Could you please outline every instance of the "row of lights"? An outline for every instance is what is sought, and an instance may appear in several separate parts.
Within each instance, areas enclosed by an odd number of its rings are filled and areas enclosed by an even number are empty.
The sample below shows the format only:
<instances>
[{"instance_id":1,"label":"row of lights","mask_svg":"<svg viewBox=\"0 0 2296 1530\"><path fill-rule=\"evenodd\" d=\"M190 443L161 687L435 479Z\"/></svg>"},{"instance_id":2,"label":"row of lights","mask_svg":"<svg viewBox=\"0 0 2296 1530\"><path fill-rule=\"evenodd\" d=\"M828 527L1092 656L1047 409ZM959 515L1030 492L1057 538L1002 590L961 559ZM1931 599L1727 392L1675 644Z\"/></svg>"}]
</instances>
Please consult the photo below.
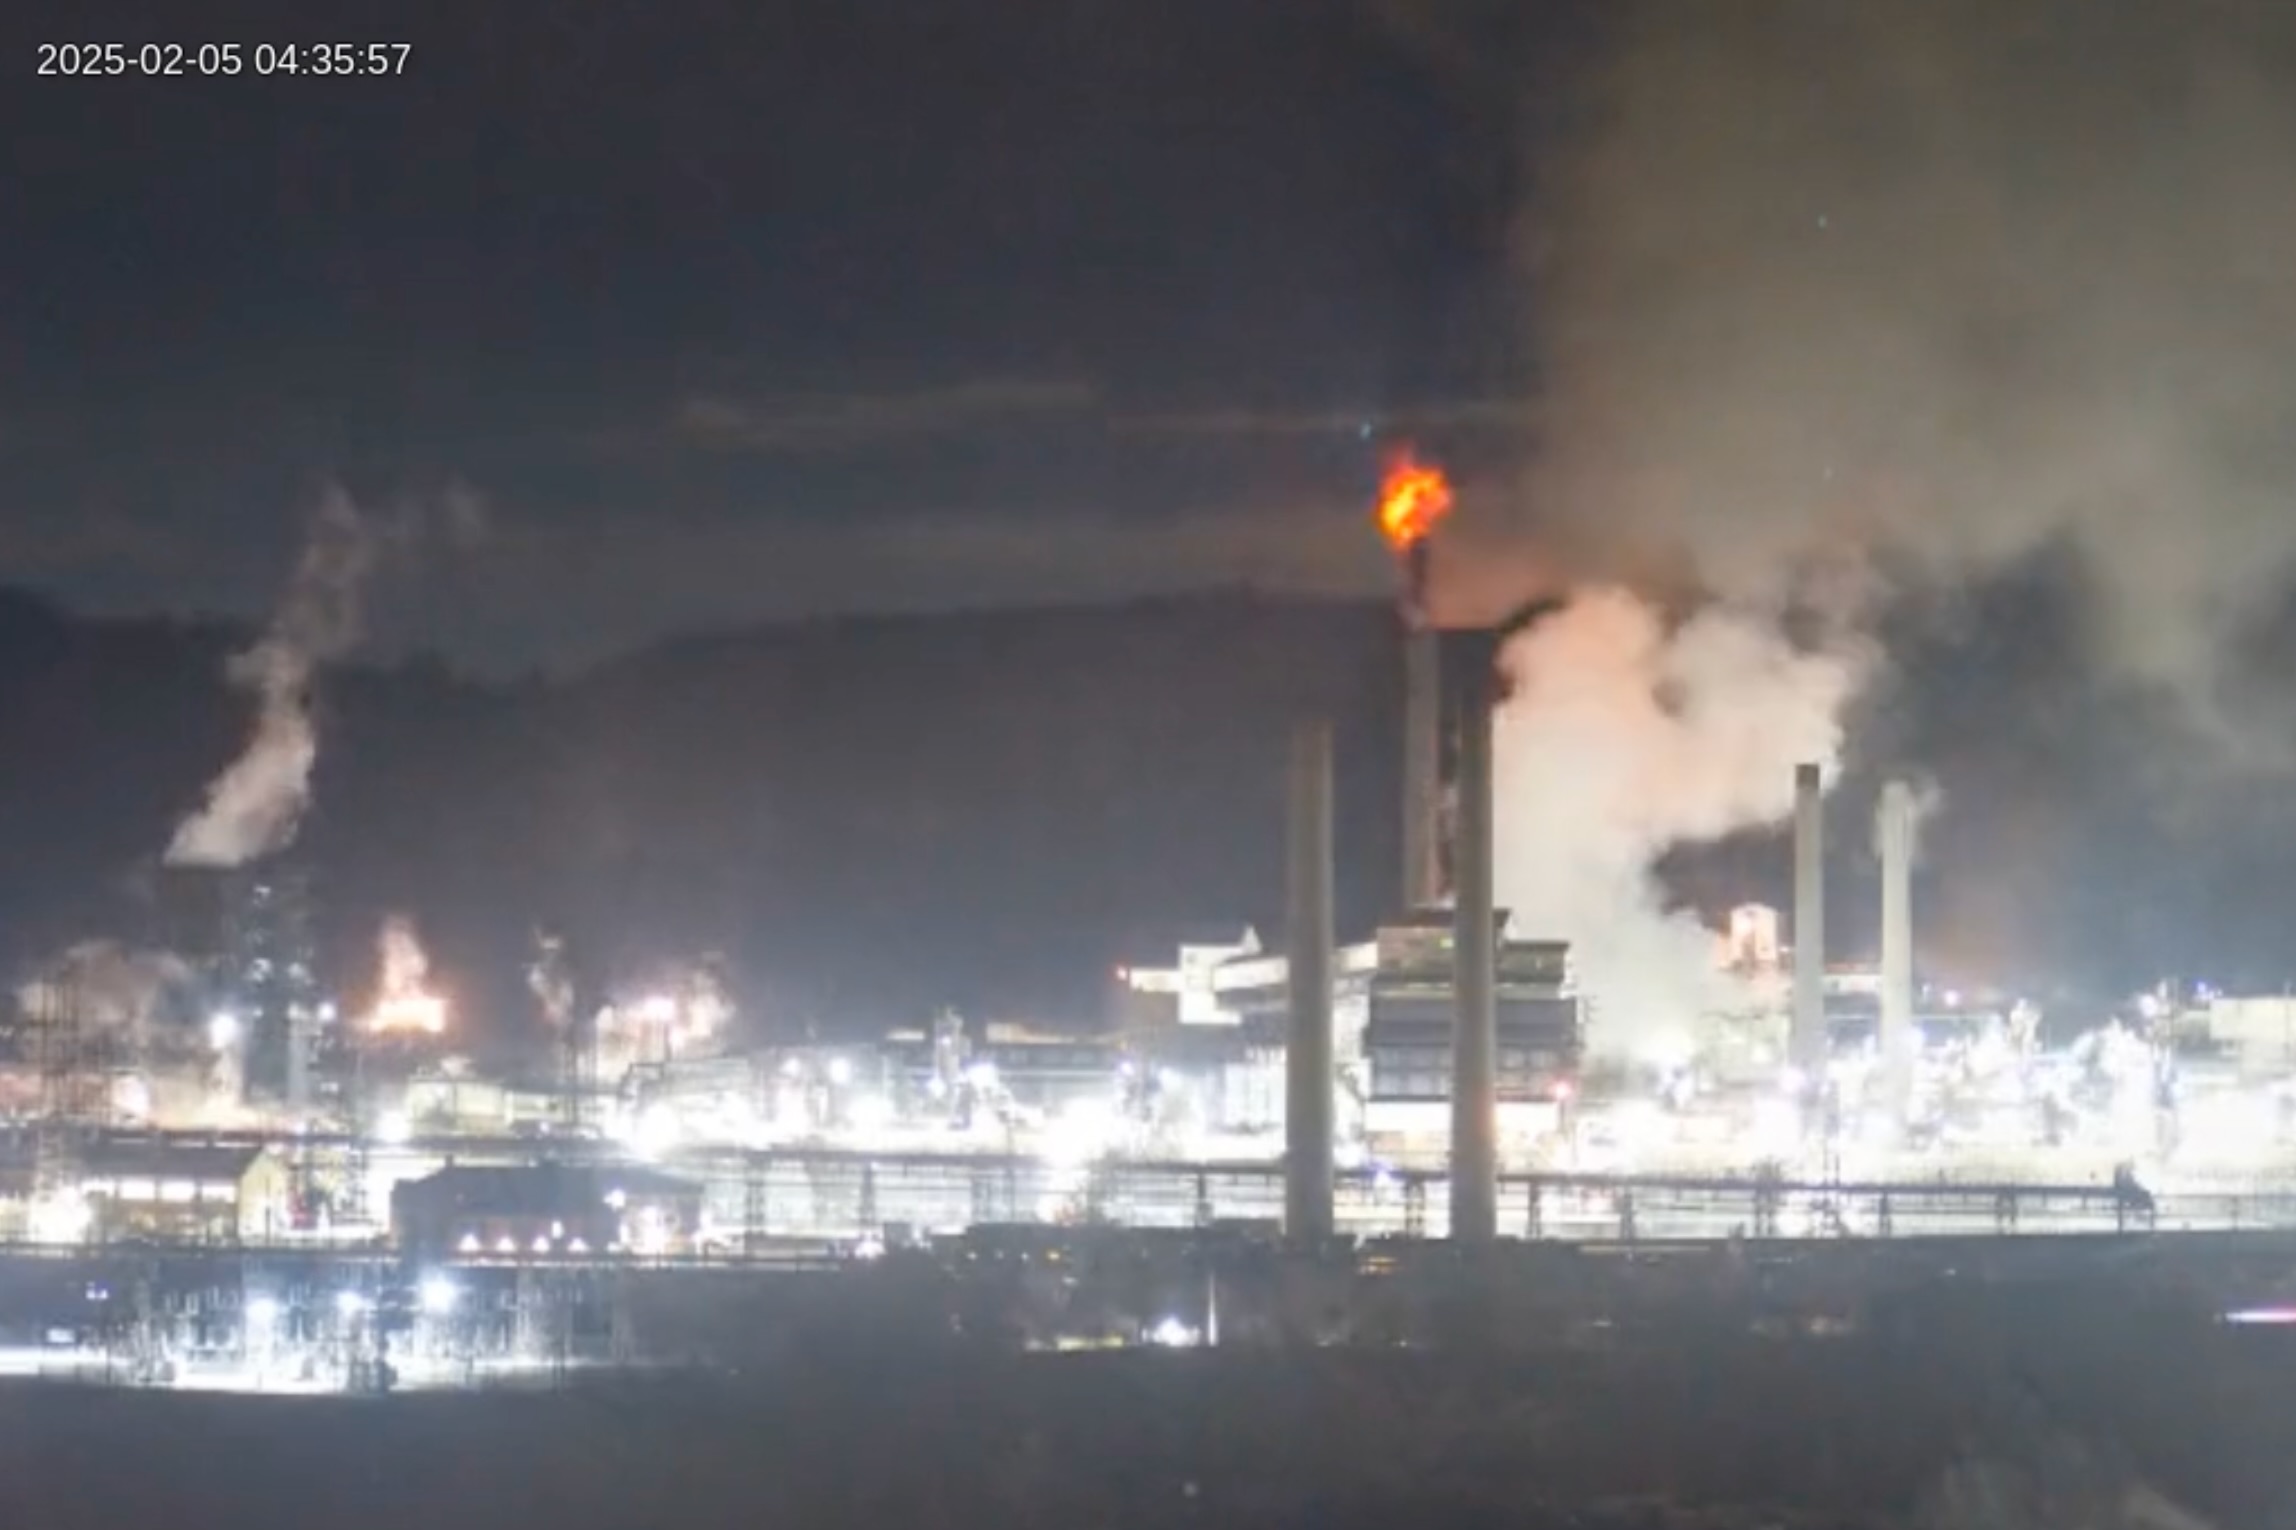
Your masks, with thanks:
<instances>
[{"instance_id":1,"label":"row of lights","mask_svg":"<svg viewBox=\"0 0 2296 1530\"><path fill-rule=\"evenodd\" d=\"M460 1307L461 1289L442 1275L426 1277L417 1287L419 1309L427 1316L444 1317L453 1314ZM251 1330L267 1330L275 1327L283 1314L282 1304L272 1296L258 1295L248 1298L244 1309L246 1325ZM353 1322L373 1309L373 1300L361 1291L347 1289L336 1292L334 1305L338 1318Z\"/></svg>"}]
</instances>

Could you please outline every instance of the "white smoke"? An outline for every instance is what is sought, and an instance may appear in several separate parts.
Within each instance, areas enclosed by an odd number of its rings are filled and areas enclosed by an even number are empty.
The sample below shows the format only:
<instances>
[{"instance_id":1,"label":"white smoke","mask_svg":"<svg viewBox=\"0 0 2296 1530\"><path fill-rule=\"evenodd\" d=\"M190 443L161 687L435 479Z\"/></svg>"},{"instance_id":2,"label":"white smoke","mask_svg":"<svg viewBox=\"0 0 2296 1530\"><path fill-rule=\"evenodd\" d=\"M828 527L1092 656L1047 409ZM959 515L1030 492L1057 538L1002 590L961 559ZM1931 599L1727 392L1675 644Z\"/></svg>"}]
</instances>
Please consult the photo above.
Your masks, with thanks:
<instances>
[{"instance_id":1,"label":"white smoke","mask_svg":"<svg viewBox=\"0 0 2296 1530\"><path fill-rule=\"evenodd\" d=\"M448 1004L429 986L430 960L414 920L405 914L391 914L382 922L377 939L378 975L375 998L366 1023L369 1033L380 1036L433 1037L444 1034L448 1023Z\"/></svg>"},{"instance_id":2,"label":"white smoke","mask_svg":"<svg viewBox=\"0 0 2296 1530\"><path fill-rule=\"evenodd\" d=\"M2102 6L2087 0L1761 0L1703 7L1630 0L1605 14L1602 58L1568 127L1542 131L1526 228L1540 385L1537 452L1509 526L1466 527L1486 569L1511 539L1534 549L1542 589L1654 583L1723 602L1676 632L1614 590L1586 596L1508 655L1524 684L1501 718L1501 889L1533 931L1575 937L1607 1048L1702 1005L1712 946L1682 918L1665 916L1648 868L1671 847L1784 821L1795 761L1838 761L1844 712L1870 665L1853 647L1798 651L1778 615L1820 568L1853 576L1824 593L1835 617L1861 622L1887 592L1872 573L1959 582L2064 543L2088 576L2100 667L2181 699L2188 719L2247 764L2286 764L2296 753L2223 705L2221 686L2240 636L2284 597L2296 555L2296 367L2296 7L2250 0L2188 6Z\"/></svg>"},{"instance_id":3,"label":"white smoke","mask_svg":"<svg viewBox=\"0 0 2296 1530\"><path fill-rule=\"evenodd\" d=\"M1540 152L1534 241L1541 449L1524 502L1551 551L1586 572L1674 562L1707 588L1774 592L1813 555L1881 555L1893 568L1952 582L2068 542L2089 579L2100 665L2180 698L2192 723L2262 764L2288 750L2224 708L2219 690L2234 644L2284 597L2296 552L2287 491L2296 474L2296 31L2296 10L2272 0L2117 6L2082 0L1769 0L1690 6L1627 2L1616 11L1578 132L1549 135Z\"/></svg>"},{"instance_id":4,"label":"white smoke","mask_svg":"<svg viewBox=\"0 0 2296 1530\"><path fill-rule=\"evenodd\" d=\"M1714 936L1692 913L1670 910L1651 868L1665 850L1784 820L1792 810L1794 766L1804 761L1836 762L1843 743L1842 711L1859 686L1868 655L1852 640L1810 650L1784 638L1774 612L1736 603L1712 603L1678 625L1623 588L1581 591L1560 611L1511 640L1501 659L1514 690L1494 724L1498 897L1527 935L1571 940L1581 982L1597 1005L1589 1045L1606 1056L1631 1056L1647 1045L1676 1046L1706 1012L1741 1007L1738 980L1719 969Z\"/></svg>"},{"instance_id":5,"label":"white smoke","mask_svg":"<svg viewBox=\"0 0 2296 1530\"><path fill-rule=\"evenodd\" d=\"M536 934L535 953L527 972L529 988L536 998L545 1021L552 1030L562 1032L571 1024L577 999L570 961L563 937L549 931L541 931Z\"/></svg>"},{"instance_id":6,"label":"white smoke","mask_svg":"<svg viewBox=\"0 0 2296 1530\"><path fill-rule=\"evenodd\" d=\"M374 537L350 499L337 489L323 499L280 607L262 640L233 659L229 672L232 683L255 694L259 706L255 730L246 748L210 785L203 808L179 824L165 858L169 865L233 868L285 848L292 841L308 803L318 741L311 705L313 683L321 665L343 654L359 635L359 591L373 557Z\"/></svg>"},{"instance_id":7,"label":"white smoke","mask_svg":"<svg viewBox=\"0 0 2296 1530\"><path fill-rule=\"evenodd\" d=\"M378 936L378 951L380 970L380 991L386 995L401 995L424 992L429 970L429 960L412 917L401 914L386 916Z\"/></svg>"},{"instance_id":8,"label":"white smoke","mask_svg":"<svg viewBox=\"0 0 2296 1530\"><path fill-rule=\"evenodd\" d=\"M1912 864L1918 865L1922 857L1922 844L1924 833L1945 804L1942 788L1933 778L1900 776L1885 784L1883 800L1877 804L1873 826L1871 852L1879 860L1885 853L1885 807L1890 786L1894 785L1905 792L1907 811L1908 853Z\"/></svg>"},{"instance_id":9,"label":"white smoke","mask_svg":"<svg viewBox=\"0 0 2296 1530\"><path fill-rule=\"evenodd\" d=\"M113 1118L169 1128L224 1129L256 1124L258 1117L242 1103L246 1017L209 1015L200 1008L203 985L191 965L172 953L97 939L71 946L52 958L16 990L19 1011L32 1026L49 1030L59 1044L77 1047L81 1086L106 1094ZM102 1108L85 1098L72 1108Z\"/></svg>"},{"instance_id":10,"label":"white smoke","mask_svg":"<svg viewBox=\"0 0 2296 1530\"><path fill-rule=\"evenodd\" d=\"M20 1012L36 1025L75 1024L84 1042L109 1037L124 1053L205 1047L205 1031L186 1020L185 1001L196 990L196 975L187 963L170 953L132 948L106 939L69 946L17 990Z\"/></svg>"}]
</instances>

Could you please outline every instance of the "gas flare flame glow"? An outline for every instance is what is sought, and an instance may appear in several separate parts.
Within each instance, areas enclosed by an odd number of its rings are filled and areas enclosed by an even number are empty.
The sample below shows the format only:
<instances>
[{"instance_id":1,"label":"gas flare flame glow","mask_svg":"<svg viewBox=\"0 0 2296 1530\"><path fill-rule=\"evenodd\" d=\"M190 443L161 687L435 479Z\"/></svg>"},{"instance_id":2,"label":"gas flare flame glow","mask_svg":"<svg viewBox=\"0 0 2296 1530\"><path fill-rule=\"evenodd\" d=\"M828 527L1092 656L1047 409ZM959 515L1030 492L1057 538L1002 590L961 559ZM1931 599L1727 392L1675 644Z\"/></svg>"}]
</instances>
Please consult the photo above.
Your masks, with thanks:
<instances>
[{"instance_id":1,"label":"gas flare flame glow","mask_svg":"<svg viewBox=\"0 0 2296 1530\"><path fill-rule=\"evenodd\" d=\"M1398 553L1407 553L1423 544L1453 507L1453 490L1441 468L1421 463L1407 447L1394 456L1383 481L1377 509L1377 520L1383 536Z\"/></svg>"},{"instance_id":2,"label":"gas flare flame glow","mask_svg":"<svg viewBox=\"0 0 2296 1530\"><path fill-rule=\"evenodd\" d=\"M385 919L378 941L380 971L377 996L366 1022L369 1033L379 1036L439 1036L448 1028L447 1002L428 988L429 960L412 920L398 914Z\"/></svg>"}]
</instances>

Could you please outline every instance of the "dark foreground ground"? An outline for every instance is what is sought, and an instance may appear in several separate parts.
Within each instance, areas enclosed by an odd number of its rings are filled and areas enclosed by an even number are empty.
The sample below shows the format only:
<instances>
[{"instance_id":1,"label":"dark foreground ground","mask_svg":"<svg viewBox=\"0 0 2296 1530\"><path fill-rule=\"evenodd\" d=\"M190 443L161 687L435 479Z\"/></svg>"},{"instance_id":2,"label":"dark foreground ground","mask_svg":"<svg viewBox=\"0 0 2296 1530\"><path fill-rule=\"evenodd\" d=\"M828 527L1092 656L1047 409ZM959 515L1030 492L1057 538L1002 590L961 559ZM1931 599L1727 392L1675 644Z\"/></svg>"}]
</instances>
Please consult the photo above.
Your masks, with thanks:
<instances>
[{"instance_id":1,"label":"dark foreground ground","mask_svg":"<svg viewBox=\"0 0 2296 1530\"><path fill-rule=\"evenodd\" d=\"M1781 1340L1718 1332L1640 1341L1632 1353L1367 1350L1137 1352L1040 1356L847 1350L796 1354L765 1375L603 1383L550 1393L309 1400L27 1387L0 1392L0 1524L12 1530L247 1530L795 1527L799 1530L1090 1530L1118 1526L1303 1527L1917 1526L2025 1530L2196 1523L2252 1530L2296 1530L2296 1346L2280 1335L2118 1311L1994 1312L1890 1336Z\"/></svg>"}]
</instances>

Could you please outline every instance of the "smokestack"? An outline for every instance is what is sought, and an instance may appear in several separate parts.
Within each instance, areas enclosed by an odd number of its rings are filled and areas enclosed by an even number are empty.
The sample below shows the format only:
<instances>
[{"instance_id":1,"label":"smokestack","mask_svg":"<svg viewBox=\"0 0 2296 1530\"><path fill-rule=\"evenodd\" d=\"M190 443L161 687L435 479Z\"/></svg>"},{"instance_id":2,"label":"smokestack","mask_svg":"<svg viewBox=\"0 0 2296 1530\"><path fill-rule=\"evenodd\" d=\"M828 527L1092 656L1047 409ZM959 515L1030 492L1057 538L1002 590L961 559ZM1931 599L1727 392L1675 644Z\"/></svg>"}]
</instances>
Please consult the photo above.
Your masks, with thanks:
<instances>
[{"instance_id":1,"label":"smokestack","mask_svg":"<svg viewBox=\"0 0 2296 1530\"><path fill-rule=\"evenodd\" d=\"M299 1003L289 1009L286 1022L286 1043L284 1092L286 1105L291 1117L300 1122L309 1111L311 1100L311 1065L314 1040L311 1028L312 1018Z\"/></svg>"},{"instance_id":2,"label":"smokestack","mask_svg":"<svg viewBox=\"0 0 2296 1530\"><path fill-rule=\"evenodd\" d=\"M1793 1003L1789 1050L1793 1065L1807 1072L1815 1072L1825 1062L1826 1044L1824 1005L1825 942L1824 917L1824 857L1821 774L1818 764L1804 763L1795 768L1794 862Z\"/></svg>"},{"instance_id":3,"label":"smokestack","mask_svg":"<svg viewBox=\"0 0 2296 1530\"><path fill-rule=\"evenodd\" d=\"M1329 723L1319 719L1295 724L1291 740L1288 842L1288 978L1289 1026L1286 1074L1286 1234L1296 1243L1308 1247L1328 1242L1333 1232L1334 1045L1333 1024L1333 825L1332 737Z\"/></svg>"},{"instance_id":4,"label":"smokestack","mask_svg":"<svg viewBox=\"0 0 2296 1530\"><path fill-rule=\"evenodd\" d=\"M1884 785L1877 811L1876 833L1880 855L1882 883L1881 934L1881 998L1879 1038L1893 1124L1902 1124L1910 1075L1913 1016L1913 964L1911 912L1911 883L1915 810L1913 791L1903 780L1891 780Z\"/></svg>"},{"instance_id":5,"label":"smokestack","mask_svg":"<svg viewBox=\"0 0 2296 1530\"><path fill-rule=\"evenodd\" d=\"M1453 1240L1488 1243L1497 1236L1496 948L1493 721L1497 684L1497 634L1476 630L1453 635L1459 732L1456 759L1456 839L1453 847L1455 996L1451 1093L1450 1230Z\"/></svg>"},{"instance_id":6,"label":"smokestack","mask_svg":"<svg viewBox=\"0 0 2296 1530\"><path fill-rule=\"evenodd\" d=\"M1402 907L1405 912L1434 906L1441 901L1440 830L1440 781L1441 679L1436 633L1411 620L1407 611L1403 639L1404 691L1402 785Z\"/></svg>"}]
</instances>

